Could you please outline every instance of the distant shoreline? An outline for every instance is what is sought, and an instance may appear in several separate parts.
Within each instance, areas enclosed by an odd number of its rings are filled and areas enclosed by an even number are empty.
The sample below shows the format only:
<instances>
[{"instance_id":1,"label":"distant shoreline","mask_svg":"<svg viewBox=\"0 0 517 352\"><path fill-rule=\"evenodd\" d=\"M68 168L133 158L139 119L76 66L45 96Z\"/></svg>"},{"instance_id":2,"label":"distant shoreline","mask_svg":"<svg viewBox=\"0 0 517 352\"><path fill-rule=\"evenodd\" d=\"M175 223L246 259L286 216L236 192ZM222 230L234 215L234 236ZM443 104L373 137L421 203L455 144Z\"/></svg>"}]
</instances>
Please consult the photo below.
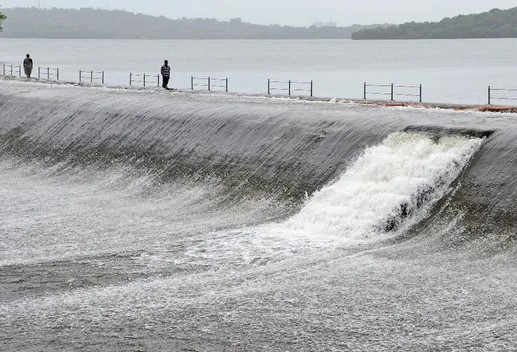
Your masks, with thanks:
<instances>
[{"instance_id":1,"label":"distant shoreline","mask_svg":"<svg viewBox=\"0 0 517 352\"><path fill-rule=\"evenodd\" d=\"M413 22L396 25L373 28L363 29L353 33L352 40L411 40L434 39L500 39L517 38L517 8L517 7L506 10L494 9L485 13L469 15L462 15L451 18L446 18L439 22L431 22L417 23Z\"/></svg>"},{"instance_id":2,"label":"distant shoreline","mask_svg":"<svg viewBox=\"0 0 517 352\"><path fill-rule=\"evenodd\" d=\"M301 27L274 25L260 25L243 22L240 18L235 18L225 21L207 18L190 18L172 19L128 12L119 10L107 10L87 8L77 9L41 9L33 8L8 8L1 10L8 17L3 23L4 30L0 34L0 38L84 39L151 39L210 40L216 39L227 40L282 40L299 39L303 40L350 39L353 33L361 29L372 28L377 26L354 25L346 27L339 27L334 24L313 25L309 27Z\"/></svg>"}]
</instances>

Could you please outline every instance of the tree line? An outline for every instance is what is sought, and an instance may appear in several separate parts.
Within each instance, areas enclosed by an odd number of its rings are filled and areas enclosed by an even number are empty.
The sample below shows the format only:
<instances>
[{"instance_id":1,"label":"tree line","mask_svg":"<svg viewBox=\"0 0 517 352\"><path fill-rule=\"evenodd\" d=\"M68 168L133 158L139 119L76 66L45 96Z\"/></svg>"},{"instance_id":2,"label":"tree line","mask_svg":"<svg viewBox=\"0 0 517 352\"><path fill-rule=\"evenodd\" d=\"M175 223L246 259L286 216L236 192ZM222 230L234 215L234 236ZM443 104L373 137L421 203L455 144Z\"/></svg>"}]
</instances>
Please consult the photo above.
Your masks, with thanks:
<instances>
[{"instance_id":1,"label":"tree line","mask_svg":"<svg viewBox=\"0 0 517 352\"><path fill-rule=\"evenodd\" d=\"M6 19L6 17L0 10L0 31L1 33L3 29L2 26L2 21Z\"/></svg>"},{"instance_id":2,"label":"tree line","mask_svg":"<svg viewBox=\"0 0 517 352\"><path fill-rule=\"evenodd\" d=\"M494 9L485 13L469 15L462 15L451 18L446 18L439 22L430 22L418 23L412 22L399 25L366 29L361 30L354 33L351 38L357 40L380 39L450 39L473 38L517 38L517 7L506 10Z\"/></svg>"},{"instance_id":3,"label":"tree line","mask_svg":"<svg viewBox=\"0 0 517 352\"><path fill-rule=\"evenodd\" d=\"M71 38L108 39L263 39L347 39L351 38L352 33L367 27L356 25L348 27L325 26L298 27L274 25L257 25L244 22L239 18L235 18L228 21L219 21L215 19L200 18L194 19L183 18L179 19L172 19L132 13L119 10L107 10L87 8L78 9L40 9L34 8L25 8L3 9L8 18L4 23L4 32L0 36L15 38Z\"/></svg>"}]
</instances>

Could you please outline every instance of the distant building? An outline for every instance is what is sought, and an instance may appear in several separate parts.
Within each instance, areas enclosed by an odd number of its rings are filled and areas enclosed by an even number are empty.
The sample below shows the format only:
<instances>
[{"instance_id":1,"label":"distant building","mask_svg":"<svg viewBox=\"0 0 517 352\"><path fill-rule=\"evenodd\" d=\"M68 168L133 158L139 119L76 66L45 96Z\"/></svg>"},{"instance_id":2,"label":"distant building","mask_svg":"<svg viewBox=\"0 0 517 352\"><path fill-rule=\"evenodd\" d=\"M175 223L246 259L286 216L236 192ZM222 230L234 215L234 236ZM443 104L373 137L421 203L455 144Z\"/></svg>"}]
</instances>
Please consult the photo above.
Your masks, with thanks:
<instances>
[{"instance_id":1,"label":"distant building","mask_svg":"<svg viewBox=\"0 0 517 352\"><path fill-rule=\"evenodd\" d=\"M311 26L314 27L318 28L325 27L338 27L337 22L333 21L328 21L326 22L320 21L316 22Z\"/></svg>"}]
</instances>

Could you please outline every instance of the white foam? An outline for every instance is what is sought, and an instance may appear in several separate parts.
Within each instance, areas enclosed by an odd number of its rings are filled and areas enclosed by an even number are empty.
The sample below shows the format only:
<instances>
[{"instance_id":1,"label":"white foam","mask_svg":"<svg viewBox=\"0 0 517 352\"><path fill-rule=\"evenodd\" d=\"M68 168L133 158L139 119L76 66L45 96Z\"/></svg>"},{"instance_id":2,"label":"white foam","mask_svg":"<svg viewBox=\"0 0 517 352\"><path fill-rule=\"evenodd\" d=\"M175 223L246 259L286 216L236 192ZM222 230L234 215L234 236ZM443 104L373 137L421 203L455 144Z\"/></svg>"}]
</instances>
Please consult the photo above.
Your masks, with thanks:
<instances>
[{"instance_id":1,"label":"white foam","mask_svg":"<svg viewBox=\"0 0 517 352\"><path fill-rule=\"evenodd\" d=\"M178 264L185 262L216 266L258 264L282 260L296 256L309 256L321 250L368 245L399 234L428 215L433 206L450 190L453 183L482 144L482 139L455 135L439 137L425 134L400 132L391 135L380 144L366 149L337 181L315 193L307 202L300 212L282 223L274 223L232 232L213 233L209 239L189 247L184 258L178 259ZM386 225L391 218L401 221L397 230L386 232ZM405 218L400 217L401 204L407 204L407 210L414 210ZM427 195L422 204L417 204L422 195Z\"/></svg>"},{"instance_id":2,"label":"white foam","mask_svg":"<svg viewBox=\"0 0 517 352\"><path fill-rule=\"evenodd\" d=\"M434 203L444 195L482 143L482 139L456 135L439 137L418 133L409 133L399 132L391 135L379 145L367 149L336 182L316 192L300 212L284 224L290 231L311 236L333 236L354 240L369 238L385 233L387 221L400 216L401 204L407 204L409 209L417 210L411 216L405 219L406 224L421 219ZM424 206L417 207L418 198L426 191L430 192Z\"/></svg>"}]
</instances>

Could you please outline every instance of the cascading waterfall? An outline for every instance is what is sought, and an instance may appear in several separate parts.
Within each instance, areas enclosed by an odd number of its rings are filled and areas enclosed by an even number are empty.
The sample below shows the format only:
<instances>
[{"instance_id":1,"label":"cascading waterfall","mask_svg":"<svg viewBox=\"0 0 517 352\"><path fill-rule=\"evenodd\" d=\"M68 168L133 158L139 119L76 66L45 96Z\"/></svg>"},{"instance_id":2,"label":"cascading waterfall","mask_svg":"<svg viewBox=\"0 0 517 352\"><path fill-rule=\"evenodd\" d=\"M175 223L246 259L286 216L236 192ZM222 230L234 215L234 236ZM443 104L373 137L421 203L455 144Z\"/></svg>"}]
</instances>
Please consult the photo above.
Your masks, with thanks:
<instances>
[{"instance_id":1,"label":"cascading waterfall","mask_svg":"<svg viewBox=\"0 0 517 352\"><path fill-rule=\"evenodd\" d=\"M449 187L482 144L482 139L459 135L431 135L424 133L399 132L391 135L378 145L368 148L344 174L337 181L315 193L301 211L287 222L288 226L294 230L315 236L335 236L350 239L358 239L370 237L376 233L383 233L393 230L404 222L411 223L421 218L437 200L441 199Z\"/></svg>"},{"instance_id":2,"label":"cascading waterfall","mask_svg":"<svg viewBox=\"0 0 517 352\"><path fill-rule=\"evenodd\" d=\"M220 267L231 263L239 265L276 260L301 252L307 253L317 248L348 246L377 242L398 234L429 215L436 202L444 197L467 164L483 143L484 138L450 134L441 136L435 134L412 132L398 132L389 136L380 144L367 148L334 183L324 187L307 200L300 212L285 221L237 231L216 233L209 241L189 247L188 259L206 265L217 263Z\"/></svg>"}]
</instances>

